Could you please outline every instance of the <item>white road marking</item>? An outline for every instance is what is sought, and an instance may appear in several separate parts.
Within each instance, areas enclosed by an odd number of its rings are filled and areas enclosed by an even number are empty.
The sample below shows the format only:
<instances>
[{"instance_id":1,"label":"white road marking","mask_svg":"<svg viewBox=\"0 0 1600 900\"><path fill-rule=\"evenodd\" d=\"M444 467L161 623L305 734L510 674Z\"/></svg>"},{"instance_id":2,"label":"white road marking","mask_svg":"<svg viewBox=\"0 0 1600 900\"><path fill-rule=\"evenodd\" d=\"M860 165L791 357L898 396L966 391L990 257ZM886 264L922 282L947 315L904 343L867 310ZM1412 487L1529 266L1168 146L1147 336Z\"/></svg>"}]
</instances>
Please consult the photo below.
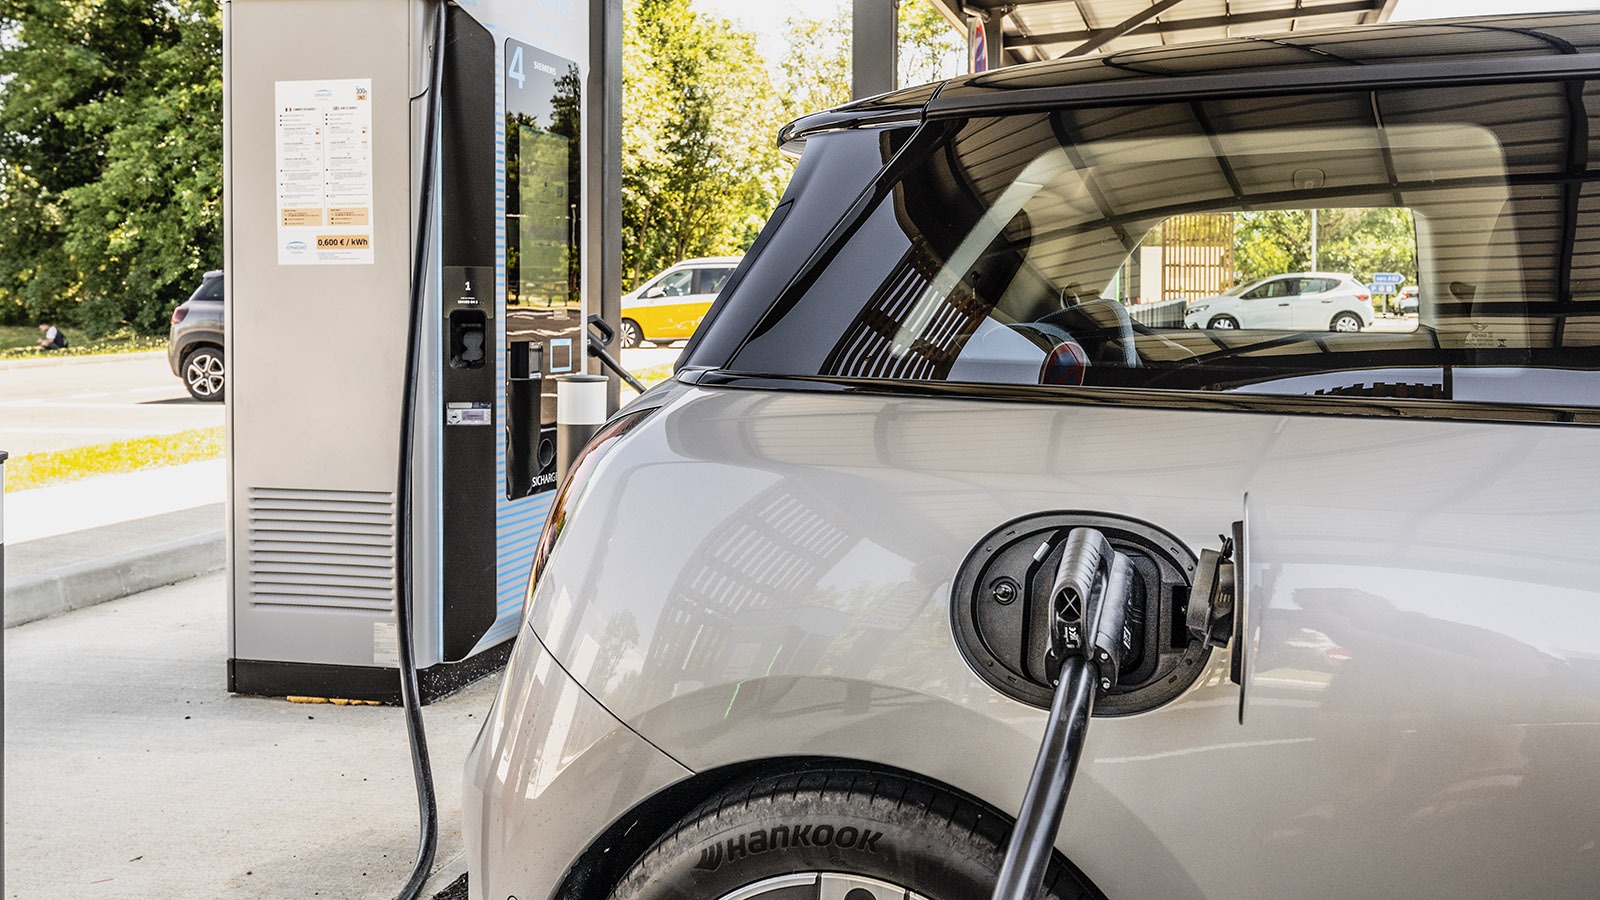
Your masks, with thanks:
<instances>
[{"instance_id":1,"label":"white road marking","mask_svg":"<svg viewBox=\"0 0 1600 900\"><path fill-rule=\"evenodd\" d=\"M154 386L130 389L130 393L150 393L161 392L182 393L179 389L178 385L175 381L172 385L164 386Z\"/></svg>"},{"instance_id":2,"label":"white road marking","mask_svg":"<svg viewBox=\"0 0 1600 900\"><path fill-rule=\"evenodd\" d=\"M90 392L70 395L69 399L77 400L86 399L91 399L110 396L110 392Z\"/></svg>"}]
</instances>

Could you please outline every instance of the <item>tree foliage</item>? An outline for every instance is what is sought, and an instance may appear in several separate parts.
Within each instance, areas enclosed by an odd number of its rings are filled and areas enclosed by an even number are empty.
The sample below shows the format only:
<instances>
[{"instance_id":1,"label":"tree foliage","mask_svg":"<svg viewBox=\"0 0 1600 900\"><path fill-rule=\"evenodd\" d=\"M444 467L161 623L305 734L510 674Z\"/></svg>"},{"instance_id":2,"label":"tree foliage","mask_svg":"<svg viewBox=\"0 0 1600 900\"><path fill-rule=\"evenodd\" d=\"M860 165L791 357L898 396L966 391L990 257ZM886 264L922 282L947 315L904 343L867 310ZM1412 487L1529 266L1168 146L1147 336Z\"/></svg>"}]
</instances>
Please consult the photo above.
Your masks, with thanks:
<instances>
[{"instance_id":1,"label":"tree foliage","mask_svg":"<svg viewBox=\"0 0 1600 900\"><path fill-rule=\"evenodd\" d=\"M818 17L799 15L786 20L787 49L780 63L780 80L786 117L792 118L846 103L850 100L852 19L848 8L836 7L831 13ZM965 40L935 8L929 0L904 0L899 7L898 34L898 83L905 87L952 77L965 71Z\"/></svg>"},{"instance_id":2,"label":"tree foliage","mask_svg":"<svg viewBox=\"0 0 1600 900\"><path fill-rule=\"evenodd\" d=\"M128 326L155 333L203 271L222 265L221 15L217 0L0 0L0 322L22 323L57 318L95 333ZM629 0L625 3L623 180L624 280L631 285L684 257L741 252L754 239L793 168L774 145L777 131L787 120L849 100L849 9L789 23L790 51L774 65L758 51L754 35L692 9L689 0ZM957 73L963 40L925 0L908 0L901 7L901 80L909 85Z\"/></svg>"},{"instance_id":3,"label":"tree foliage","mask_svg":"<svg viewBox=\"0 0 1600 900\"><path fill-rule=\"evenodd\" d=\"M793 168L774 145L779 128L796 117L845 103L850 99L850 17L848 9L836 8L821 17L792 17L786 24L787 50L772 72L758 50L753 35L720 18L695 13L687 0L632 0L624 7L624 283L630 286L685 257L739 253L754 240ZM900 10L901 83L914 84L956 74L963 60L963 41L927 0L908 0Z\"/></svg>"},{"instance_id":4,"label":"tree foliage","mask_svg":"<svg viewBox=\"0 0 1600 900\"><path fill-rule=\"evenodd\" d=\"M903 0L900 6L898 27L899 85L906 86L921 84L953 77L966 71L966 39L934 7L931 0Z\"/></svg>"},{"instance_id":5,"label":"tree foliage","mask_svg":"<svg viewBox=\"0 0 1600 900\"><path fill-rule=\"evenodd\" d=\"M1417 269L1414 222L1410 211L1403 208L1378 208L1318 209L1317 268L1322 271L1351 273L1364 282L1377 272L1401 273L1409 282L1415 282ZM1309 210L1262 210L1237 213L1234 242L1236 275L1240 283L1287 272L1311 270L1311 224Z\"/></svg>"},{"instance_id":6,"label":"tree foliage","mask_svg":"<svg viewBox=\"0 0 1600 900\"><path fill-rule=\"evenodd\" d=\"M212 0L0 0L0 80L0 266L0 316L10 321L61 318L96 334L127 325L151 334L163 328L168 313L206 269L221 266L221 56L220 7Z\"/></svg>"},{"instance_id":7,"label":"tree foliage","mask_svg":"<svg viewBox=\"0 0 1600 900\"><path fill-rule=\"evenodd\" d=\"M624 7L623 284L630 286L685 257L740 253L754 238L776 198L783 172L772 132L779 104L752 34L738 30L725 20L693 12L688 0L638 0Z\"/></svg>"}]
</instances>

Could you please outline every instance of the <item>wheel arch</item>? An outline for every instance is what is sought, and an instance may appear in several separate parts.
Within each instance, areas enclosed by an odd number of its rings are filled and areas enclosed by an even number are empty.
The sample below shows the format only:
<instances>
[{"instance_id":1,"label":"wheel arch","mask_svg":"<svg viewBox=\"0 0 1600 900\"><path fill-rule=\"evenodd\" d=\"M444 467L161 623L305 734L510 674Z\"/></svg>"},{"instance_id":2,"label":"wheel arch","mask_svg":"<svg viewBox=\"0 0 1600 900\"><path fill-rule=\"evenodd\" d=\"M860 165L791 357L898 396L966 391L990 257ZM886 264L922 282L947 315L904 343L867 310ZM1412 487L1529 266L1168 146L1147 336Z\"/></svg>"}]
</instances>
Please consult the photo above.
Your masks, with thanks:
<instances>
[{"instance_id":1,"label":"wheel arch","mask_svg":"<svg viewBox=\"0 0 1600 900\"><path fill-rule=\"evenodd\" d=\"M638 315L632 315L624 314L619 316L618 323L620 327L624 323L632 323L633 327L638 330L639 338L639 344L635 346L644 344L650 340L645 331L643 323Z\"/></svg>"},{"instance_id":2,"label":"wheel arch","mask_svg":"<svg viewBox=\"0 0 1600 900\"><path fill-rule=\"evenodd\" d=\"M178 355L180 365L185 362L192 353L202 349L213 349L225 355L225 345L221 336L208 333L203 333L186 340L180 344Z\"/></svg>"},{"instance_id":3,"label":"wheel arch","mask_svg":"<svg viewBox=\"0 0 1600 900\"><path fill-rule=\"evenodd\" d=\"M1347 316L1354 318L1357 322L1358 328L1363 329L1370 326L1371 322L1360 310L1352 307L1338 310L1328 319L1328 328L1331 330L1335 328L1339 320Z\"/></svg>"},{"instance_id":4,"label":"wheel arch","mask_svg":"<svg viewBox=\"0 0 1600 900\"><path fill-rule=\"evenodd\" d=\"M1014 816L954 785L897 767L850 758L826 756L786 756L741 761L694 774L644 799L601 832L582 852L568 870L550 900L605 900L622 880L632 866L661 838L706 800L719 793L756 779L802 773L851 770L871 772L919 781L971 803L1009 825L1014 822ZM1106 896L1091 878L1058 851L1054 854L1056 863L1072 871L1082 883L1091 887L1100 900Z\"/></svg>"}]
</instances>

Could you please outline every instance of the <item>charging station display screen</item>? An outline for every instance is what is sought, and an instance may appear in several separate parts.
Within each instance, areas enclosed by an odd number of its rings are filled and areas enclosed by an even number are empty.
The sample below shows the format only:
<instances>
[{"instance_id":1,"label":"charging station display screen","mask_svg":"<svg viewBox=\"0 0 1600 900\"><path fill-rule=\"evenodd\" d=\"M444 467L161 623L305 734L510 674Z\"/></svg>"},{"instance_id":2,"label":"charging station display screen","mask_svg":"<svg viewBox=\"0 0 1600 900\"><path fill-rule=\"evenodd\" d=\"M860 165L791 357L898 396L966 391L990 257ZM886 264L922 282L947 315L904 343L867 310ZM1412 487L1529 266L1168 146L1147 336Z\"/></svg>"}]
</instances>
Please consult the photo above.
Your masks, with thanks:
<instances>
[{"instance_id":1,"label":"charging station display screen","mask_svg":"<svg viewBox=\"0 0 1600 900\"><path fill-rule=\"evenodd\" d=\"M507 120L507 307L537 310L576 310L580 309L581 81L578 65L519 42L508 40L506 74Z\"/></svg>"},{"instance_id":2,"label":"charging station display screen","mask_svg":"<svg viewBox=\"0 0 1600 900\"><path fill-rule=\"evenodd\" d=\"M513 39L505 42L506 239L506 288L503 342L506 350L506 495L511 500L554 487L555 376L582 370L574 349L582 343L583 311L581 291L582 125L580 69L577 64Z\"/></svg>"}]
</instances>

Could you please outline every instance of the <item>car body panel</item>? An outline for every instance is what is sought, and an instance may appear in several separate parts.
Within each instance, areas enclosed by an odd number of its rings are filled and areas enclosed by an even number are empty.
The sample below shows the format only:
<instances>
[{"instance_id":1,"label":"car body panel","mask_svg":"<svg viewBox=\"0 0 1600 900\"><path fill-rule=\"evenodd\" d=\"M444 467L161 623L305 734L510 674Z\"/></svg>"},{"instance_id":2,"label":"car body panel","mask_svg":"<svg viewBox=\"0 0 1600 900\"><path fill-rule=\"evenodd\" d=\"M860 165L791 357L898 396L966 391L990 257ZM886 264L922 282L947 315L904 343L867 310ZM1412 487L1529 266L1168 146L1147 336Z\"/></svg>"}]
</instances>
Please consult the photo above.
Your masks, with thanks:
<instances>
[{"instance_id":1,"label":"car body panel","mask_svg":"<svg viewBox=\"0 0 1600 900\"><path fill-rule=\"evenodd\" d=\"M1040 510L1097 510L1149 520L1200 550L1251 507L1252 597L1260 625L1244 722L1220 652L1192 690L1152 713L1095 723L1058 847L1113 897L1348 896L1352 876L1374 896L1495 897L1536 881L1547 896L1579 896L1600 870L1570 837L1600 829L1600 786L1577 772L1600 746L1600 681L1584 668L1600 655L1600 636L1561 630L1562 618L1600 607L1590 522L1600 500L1600 429L1180 411L695 389L629 434L606 458L581 497L532 601L530 624L560 659L597 654L618 664L579 680L607 709L692 770L796 752L868 760L928 774L1008 810L1019 803L1045 714L1000 696L970 671L950 637L949 576L989 529ZM1402 612L1376 622L1299 614L1288 603L1310 570L1334 589L1387 598ZM1278 664L1305 640L1281 621L1308 623L1355 656L1317 671ZM1571 779L1569 802L1550 806L1548 766L1535 784L1515 748L1529 733ZM1387 458L1398 452L1427 466L1382 469L1356 485L1339 475L1348 458ZM1503 680L1490 677L1470 653L1485 644L1505 659ZM1530 690L1543 682L1573 701L1530 710ZM1526 608L1498 623L1492 612L1502 591ZM1502 847L1495 860L1475 859L1450 844ZM1434 710L1470 700L1472 710L1445 723ZM1173 862L1130 874L1127 858ZM1331 877L1350 858L1367 860L1360 873ZM1431 539L1396 544L1395 535L1421 531ZM1459 632L1465 656L1439 645ZM1421 766L1434 774L1412 784L1402 778ZM1141 823L1139 828L1096 828L1102 821Z\"/></svg>"},{"instance_id":2,"label":"car body panel","mask_svg":"<svg viewBox=\"0 0 1600 900\"><path fill-rule=\"evenodd\" d=\"M691 336L710 308L715 296L692 295L682 298L663 298L682 302L641 304L624 307L621 315L638 323L642 334L647 340L670 339L686 339Z\"/></svg>"},{"instance_id":3,"label":"car body panel","mask_svg":"<svg viewBox=\"0 0 1600 900\"><path fill-rule=\"evenodd\" d=\"M644 797L686 777L689 773L602 709L546 651L532 634L523 634L504 676L490 715L468 755L463 800L467 857L471 862L470 894L473 898L545 897L555 888L592 838ZM575 659L587 675L608 665L603 657L593 654Z\"/></svg>"},{"instance_id":4,"label":"car body panel","mask_svg":"<svg viewBox=\"0 0 1600 900\"><path fill-rule=\"evenodd\" d=\"M182 363L189 350L195 346L206 345L221 348L225 346L224 300L211 298L216 294L214 280L222 279L222 272L218 270L206 273L199 288L180 307L186 311L181 321L170 325L168 347L169 365L174 375L182 377Z\"/></svg>"}]
</instances>

